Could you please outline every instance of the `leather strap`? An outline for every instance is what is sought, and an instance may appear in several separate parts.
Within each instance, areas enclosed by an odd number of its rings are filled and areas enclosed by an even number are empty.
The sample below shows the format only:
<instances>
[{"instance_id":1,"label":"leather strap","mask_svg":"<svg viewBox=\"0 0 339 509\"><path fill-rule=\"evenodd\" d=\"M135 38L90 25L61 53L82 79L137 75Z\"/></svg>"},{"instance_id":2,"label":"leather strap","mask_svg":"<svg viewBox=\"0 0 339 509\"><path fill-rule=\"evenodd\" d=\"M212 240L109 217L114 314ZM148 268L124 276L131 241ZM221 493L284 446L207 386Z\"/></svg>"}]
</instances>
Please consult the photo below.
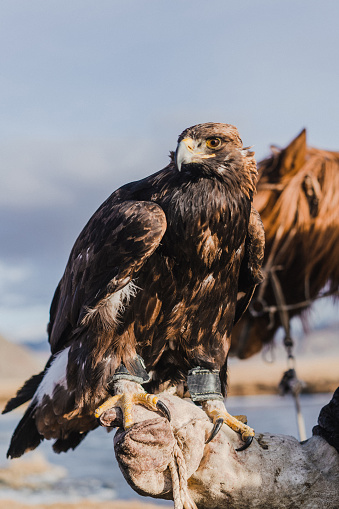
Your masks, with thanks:
<instances>
[{"instance_id":1,"label":"leather strap","mask_svg":"<svg viewBox=\"0 0 339 509\"><path fill-rule=\"evenodd\" d=\"M219 374L219 370L210 370L199 366L192 369L188 372L187 382L188 388L192 401L196 402L208 400L223 400L224 398L221 391L221 384Z\"/></svg>"}]
</instances>

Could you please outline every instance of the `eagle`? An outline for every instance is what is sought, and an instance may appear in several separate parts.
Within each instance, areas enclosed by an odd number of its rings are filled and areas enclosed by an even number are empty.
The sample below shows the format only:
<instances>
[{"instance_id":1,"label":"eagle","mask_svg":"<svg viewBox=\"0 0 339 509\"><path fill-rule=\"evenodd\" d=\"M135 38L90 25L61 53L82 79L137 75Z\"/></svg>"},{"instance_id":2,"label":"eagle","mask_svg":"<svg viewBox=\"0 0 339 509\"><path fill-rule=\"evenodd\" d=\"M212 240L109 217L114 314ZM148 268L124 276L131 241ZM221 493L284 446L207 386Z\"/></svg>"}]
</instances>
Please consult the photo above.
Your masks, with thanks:
<instances>
[{"instance_id":1,"label":"eagle","mask_svg":"<svg viewBox=\"0 0 339 509\"><path fill-rule=\"evenodd\" d=\"M208 441L212 439L224 423L241 434L241 450L249 444L254 434L254 430L228 413L224 404L227 386L227 358L230 345L232 328L246 310L256 285L261 282L264 245L264 231L260 217L252 205L257 175L254 153L248 147L244 148L237 129L230 124L206 123L187 128L180 134L175 152L171 152L168 166L144 179L126 184L111 194L89 220L74 244L64 273L55 292L51 305L48 332L51 354L43 371L29 379L5 407L4 414L30 400L27 409L13 434L7 456L13 459L37 447L43 439L54 439L53 450L59 452L74 449L88 433L99 425L100 417L107 409L117 406L122 410L125 429L133 425L133 405L141 404L170 418L169 410L156 394L166 389L189 395L194 402L201 405L214 424Z\"/></svg>"}]
</instances>

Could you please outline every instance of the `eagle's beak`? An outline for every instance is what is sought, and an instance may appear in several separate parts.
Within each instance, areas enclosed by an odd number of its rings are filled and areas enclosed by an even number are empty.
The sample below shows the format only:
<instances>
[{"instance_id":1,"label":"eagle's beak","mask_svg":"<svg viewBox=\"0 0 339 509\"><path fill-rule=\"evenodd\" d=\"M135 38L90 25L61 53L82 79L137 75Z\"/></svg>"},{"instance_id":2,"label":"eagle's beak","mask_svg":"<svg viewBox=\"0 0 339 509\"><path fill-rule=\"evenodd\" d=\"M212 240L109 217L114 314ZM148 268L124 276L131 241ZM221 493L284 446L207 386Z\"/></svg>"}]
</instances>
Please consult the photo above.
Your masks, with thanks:
<instances>
[{"instance_id":1,"label":"eagle's beak","mask_svg":"<svg viewBox=\"0 0 339 509\"><path fill-rule=\"evenodd\" d=\"M175 155L175 159L176 165L180 172L183 164L187 164L197 162L201 159L207 159L205 158L215 157L215 154L204 154L200 147L198 147L196 141L191 138L183 138L178 145Z\"/></svg>"},{"instance_id":2,"label":"eagle's beak","mask_svg":"<svg viewBox=\"0 0 339 509\"><path fill-rule=\"evenodd\" d=\"M186 164L192 162L192 158L194 151L195 145L194 141L190 138L185 138L178 144L175 157L176 161L176 165L179 171L181 171L181 168L182 164Z\"/></svg>"}]
</instances>

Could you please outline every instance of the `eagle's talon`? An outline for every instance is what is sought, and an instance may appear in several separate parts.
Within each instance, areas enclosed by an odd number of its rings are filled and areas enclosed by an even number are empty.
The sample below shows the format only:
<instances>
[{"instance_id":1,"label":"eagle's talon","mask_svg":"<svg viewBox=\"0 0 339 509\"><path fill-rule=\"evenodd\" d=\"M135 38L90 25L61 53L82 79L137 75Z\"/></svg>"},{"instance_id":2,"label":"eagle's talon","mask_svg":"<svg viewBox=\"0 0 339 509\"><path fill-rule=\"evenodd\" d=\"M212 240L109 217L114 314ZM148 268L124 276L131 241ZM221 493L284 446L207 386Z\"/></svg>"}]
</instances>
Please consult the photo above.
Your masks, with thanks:
<instances>
[{"instance_id":1,"label":"eagle's talon","mask_svg":"<svg viewBox=\"0 0 339 509\"><path fill-rule=\"evenodd\" d=\"M162 401L158 400L156 404L156 408L169 420L167 421L171 421L171 416L170 412L168 408Z\"/></svg>"},{"instance_id":2,"label":"eagle's talon","mask_svg":"<svg viewBox=\"0 0 339 509\"><path fill-rule=\"evenodd\" d=\"M205 443L206 444L207 444L213 440L220 430L221 429L224 422L223 418L217 418L215 422L212 430L208 438Z\"/></svg>"},{"instance_id":3,"label":"eagle's talon","mask_svg":"<svg viewBox=\"0 0 339 509\"><path fill-rule=\"evenodd\" d=\"M253 440L253 436L248 436L245 443L240 447L235 449L235 451L239 452L243 451L248 448L251 444Z\"/></svg>"},{"instance_id":4,"label":"eagle's talon","mask_svg":"<svg viewBox=\"0 0 339 509\"><path fill-rule=\"evenodd\" d=\"M99 425L104 427L104 426L101 421L101 416L98 416L98 418L95 414L95 419Z\"/></svg>"}]
</instances>

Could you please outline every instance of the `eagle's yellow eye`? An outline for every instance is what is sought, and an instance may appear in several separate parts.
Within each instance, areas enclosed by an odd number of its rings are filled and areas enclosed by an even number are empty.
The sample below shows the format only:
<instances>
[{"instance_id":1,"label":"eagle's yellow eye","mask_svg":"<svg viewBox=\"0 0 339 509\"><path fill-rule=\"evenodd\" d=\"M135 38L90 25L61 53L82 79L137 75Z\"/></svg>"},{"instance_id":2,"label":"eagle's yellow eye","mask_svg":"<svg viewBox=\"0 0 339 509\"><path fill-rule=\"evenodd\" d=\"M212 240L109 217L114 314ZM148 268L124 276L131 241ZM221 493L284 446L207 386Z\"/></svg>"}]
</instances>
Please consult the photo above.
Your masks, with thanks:
<instances>
[{"instance_id":1,"label":"eagle's yellow eye","mask_svg":"<svg viewBox=\"0 0 339 509\"><path fill-rule=\"evenodd\" d=\"M216 137L214 137L207 139L206 142L207 147L211 149L216 149L220 147L221 145L221 139Z\"/></svg>"}]
</instances>

